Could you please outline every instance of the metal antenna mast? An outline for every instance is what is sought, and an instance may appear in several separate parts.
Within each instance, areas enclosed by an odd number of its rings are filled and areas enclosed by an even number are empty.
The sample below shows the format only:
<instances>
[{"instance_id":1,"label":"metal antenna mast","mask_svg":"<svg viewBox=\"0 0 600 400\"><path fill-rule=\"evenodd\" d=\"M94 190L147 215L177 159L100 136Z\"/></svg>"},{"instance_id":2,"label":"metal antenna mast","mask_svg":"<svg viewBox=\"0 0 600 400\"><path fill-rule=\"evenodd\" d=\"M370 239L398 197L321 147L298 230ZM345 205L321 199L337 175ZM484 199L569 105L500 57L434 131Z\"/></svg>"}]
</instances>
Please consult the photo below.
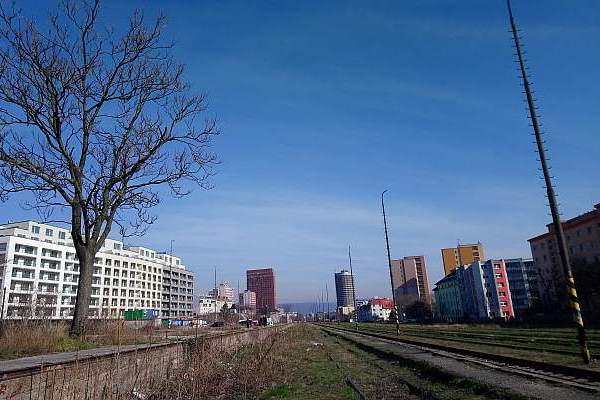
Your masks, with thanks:
<instances>
[{"instance_id":1,"label":"metal antenna mast","mask_svg":"<svg viewBox=\"0 0 600 400\"><path fill-rule=\"evenodd\" d=\"M539 156L548 199L552 217L555 237L561 261L566 279L566 285L567 293L572 311L574 322L577 328L581 355L585 363L590 363L590 354L587 344L584 324L577 295L571 267L570 259L563 229L560 219L560 215L552 180L547 163L547 159L539 125L535 104L526 70L525 61L521 51L521 45L515 21L513 17L510 0L507 0L507 4L512 34L515 46L522 79L522 84L524 88L530 116Z\"/></svg>"},{"instance_id":2,"label":"metal antenna mast","mask_svg":"<svg viewBox=\"0 0 600 400\"><path fill-rule=\"evenodd\" d=\"M457 253L458 263L458 267L461 267L462 265L462 260L460 250L461 246L460 241L460 239L457 239Z\"/></svg>"},{"instance_id":3,"label":"metal antenna mast","mask_svg":"<svg viewBox=\"0 0 600 400\"><path fill-rule=\"evenodd\" d=\"M384 202L384 196L387 191L388 190L384 190L381 195L381 202L383 215L386 243L388 263L390 277L390 281L392 293L392 300L394 309L396 313L396 320L395 318L397 336L400 332L399 320L400 316L399 309L398 309L395 297L393 281L392 272L391 258L390 253L388 233Z\"/></svg>"}]
</instances>

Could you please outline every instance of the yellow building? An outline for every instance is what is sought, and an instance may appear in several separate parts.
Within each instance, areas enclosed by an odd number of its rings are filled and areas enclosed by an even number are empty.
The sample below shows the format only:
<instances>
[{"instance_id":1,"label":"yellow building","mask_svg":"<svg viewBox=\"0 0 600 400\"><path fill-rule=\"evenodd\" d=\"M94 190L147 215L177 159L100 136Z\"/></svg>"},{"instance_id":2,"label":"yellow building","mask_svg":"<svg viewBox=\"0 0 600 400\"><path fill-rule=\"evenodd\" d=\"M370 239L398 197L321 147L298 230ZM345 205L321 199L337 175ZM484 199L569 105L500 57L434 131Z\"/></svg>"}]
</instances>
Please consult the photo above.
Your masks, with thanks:
<instances>
[{"instance_id":1,"label":"yellow building","mask_svg":"<svg viewBox=\"0 0 600 400\"><path fill-rule=\"evenodd\" d=\"M459 245L458 247L441 249L445 275L447 275L459 265L469 265L475 261L481 261L485 260L483 246L479 241L477 244L469 244Z\"/></svg>"}]
</instances>

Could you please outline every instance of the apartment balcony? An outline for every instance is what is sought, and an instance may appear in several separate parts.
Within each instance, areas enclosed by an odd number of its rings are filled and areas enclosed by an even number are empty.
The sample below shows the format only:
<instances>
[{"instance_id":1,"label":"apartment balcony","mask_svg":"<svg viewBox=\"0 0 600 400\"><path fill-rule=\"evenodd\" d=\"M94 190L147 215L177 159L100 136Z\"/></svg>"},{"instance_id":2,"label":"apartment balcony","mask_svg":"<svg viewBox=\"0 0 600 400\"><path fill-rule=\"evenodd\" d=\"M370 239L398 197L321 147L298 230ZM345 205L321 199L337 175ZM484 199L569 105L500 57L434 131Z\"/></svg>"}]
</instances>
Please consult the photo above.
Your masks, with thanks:
<instances>
[{"instance_id":1,"label":"apartment balcony","mask_svg":"<svg viewBox=\"0 0 600 400\"><path fill-rule=\"evenodd\" d=\"M38 289L38 293L41 294L58 294L58 287L39 287Z\"/></svg>"},{"instance_id":2,"label":"apartment balcony","mask_svg":"<svg viewBox=\"0 0 600 400\"><path fill-rule=\"evenodd\" d=\"M13 266L16 266L20 268L24 268L35 269L36 267L36 263L32 262L26 263L28 262L16 261L14 263L13 261Z\"/></svg>"},{"instance_id":3,"label":"apartment balcony","mask_svg":"<svg viewBox=\"0 0 600 400\"><path fill-rule=\"evenodd\" d=\"M23 285L16 285L12 287L11 288L10 290L14 292L33 292L33 286Z\"/></svg>"},{"instance_id":4,"label":"apartment balcony","mask_svg":"<svg viewBox=\"0 0 600 400\"><path fill-rule=\"evenodd\" d=\"M39 279L41 281L53 282L57 282L59 281L59 277L58 275L40 274Z\"/></svg>"},{"instance_id":5,"label":"apartment balcony","mask_svg":"<svg viewBox=\"0 0 600 400\"><path fill-rule=\"evenodd\" d=\"M25 298L15 297L13 298L8 300L7 303L9 305L23 307L27 306L31 306L31 299L29 298Z\"/></svg>"},{"instance_id":6,"label":"apartment balcony","mask_svg":"<svg viewBox=\"0 0 600 400\"><path fill-rule=\"evenodd\" d=\"M26 246L21 245L17 244L15 247L15 251L17 254L36 255L37 255L37 248Z\"/></svg>"},{"instance_id":7,"label":"apartment balcony","mask_svg":"<svg viewBox=\"0 0 600 400\"><path fill-rule=\"evenodd\" d=\"M14 279L33 280L34 280L35 275L32 273L16 272L12 271L14 272L10 276Z\"/></svg>"},{"instance_id":8,"label":"apartment balcony","mask_svg":"<svg viewBox=\"0 0 600 400\"><path fill-rule=\"evenodd\" d=\"M60 269L60 264L58 263L49 263L41 261L40 268L42 269L53 270L55 271Z\"/></svg>"},{"instance_id":9,"label":"apartment balcony","mask_svg":"<svg viewBox=\"0 0 600 400\"><path fill-rule=\"evenodd\" d=\"M42 250L41 256L44 258L58 259L58 260L62 259L62 253L57 251L52 251Z\"/></svg>"}]
</instances>

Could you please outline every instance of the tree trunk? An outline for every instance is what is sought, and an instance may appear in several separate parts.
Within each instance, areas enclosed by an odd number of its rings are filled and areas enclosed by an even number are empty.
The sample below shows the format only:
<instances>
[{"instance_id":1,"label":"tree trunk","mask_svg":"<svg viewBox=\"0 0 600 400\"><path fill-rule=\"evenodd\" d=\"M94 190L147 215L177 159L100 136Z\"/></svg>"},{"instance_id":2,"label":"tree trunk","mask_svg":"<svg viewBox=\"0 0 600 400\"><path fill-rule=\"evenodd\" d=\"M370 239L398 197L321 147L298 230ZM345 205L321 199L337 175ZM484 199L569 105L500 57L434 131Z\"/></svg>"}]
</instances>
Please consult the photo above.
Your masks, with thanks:
<instances>
[{"instance_id":1,"label":"tree trunk","mask_svg":"<svg viewBox=\"0 0 600 400\"><path fill-rule=\"evenodd\" d=\"M95 254L90 250L90 246L76 245L76 252L79 259L79 277L78 288L75 307L72 321L70 329L70 336L75 337L81 336L84 333L87 320L91 297L92 286L92 278L94 267L94 262Z\"/></svg>"}]
</instances>

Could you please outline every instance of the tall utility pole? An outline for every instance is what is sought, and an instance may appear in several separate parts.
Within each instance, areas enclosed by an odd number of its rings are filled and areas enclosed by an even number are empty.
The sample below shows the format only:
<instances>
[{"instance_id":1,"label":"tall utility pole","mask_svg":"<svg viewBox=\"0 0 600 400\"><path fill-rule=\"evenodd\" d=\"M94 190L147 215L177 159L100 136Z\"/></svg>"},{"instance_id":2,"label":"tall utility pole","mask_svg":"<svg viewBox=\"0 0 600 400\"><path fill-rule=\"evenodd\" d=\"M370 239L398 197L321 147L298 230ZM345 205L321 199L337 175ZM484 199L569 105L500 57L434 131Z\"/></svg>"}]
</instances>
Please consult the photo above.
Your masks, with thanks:
<instances>
[{"instance_id":1,"label":"tall utility pole","mask_svg":"<svg viewBox=\"0 0 600 400\"><path fill-rule=\"evenodd\" d=\"M216 265L214 268L214 296L215 296L214 300L214 304L215 320L216 321L218 320L217 309L217 301L219 297L218 295L217 280L217 274Z\"/></svg>"},{"instance_id":2,"label":"tall utility pole","mask_svg":"<svg viewBox=\"0 0 600 400\"><path fill-rule=\"evenodd\" d=\"M321 295L320 299L321 303L321 310L323 322L325 319L325 315L324 298L324 294L322 289L321 291Z\"/></svg>"},{"instance_id":3,"label":"tall utility pole","mask_svg":"<svg viewBox=\"0 0 600 400\"><path fill-rule=\"evenodd\" d=\"M170 241L169 263L169 271L170 275L169 282L169 303L168 305L169 319L172 319L172 284L173 280L172 273L172 266L173 250L173 246L174 240Z\"/></svg>"},{"instance_id":4,"label":"tall utility pole","mask_svg":"<svg viewBox=\"0 0 600 400\"><path fill-rule=\"evenodd\" d=\"M327 282L325 286L326 291L326 295L327 309L327 319L330 323L330 306L329 302L328 287Z\"/></svg>"},{"instance_id":5,"label":"tall utility pole","mask_svg":"<svg viewBox=\"0 0 600 400\"><path fill-rule=\"evenodd\" d=\"M348 248L349 264L351 276L352 287L353 303L354 311L355 329L357 330L359 329L358 320L358 312L357 308L355 286L355 281L353 271L351 252L351 248L349 244Z\"/></svg>"},{"instance_id":6,"label":"tall utility pole","mask_svg":"<svg viewBox=\"0 0 600 400\"><path fill-rule=\"evenodd\" d=\"M515 21L513 17L510 0L507 0L507 4L512 34L517 54L522 79L522 83L524 88L529 112L534 133L542 171L553 222L554 232L560 258L563 268L566 281L567 296L569 298L574 322L577 329L581 355L586 364L590 362L590 354L587 344L585 329L578 299L568 251L564 233L560 218L560 214L551 176L549 172L542 134L540 130L535 104L526 70L525 61L521 51L521 45Z\"/></svg>"},{"instance_id":7,"label":"tall utility pole","mask_svg":"<svg viewBox=\"0 0 600 400\"><path fill-rule=\"evenodd\" d=\"M383 216L385 234L386 242L387 253L389 272L390 276L390 280L392 295L393 306L396 313L396 320L395 318L397 336L400 332L399 320L400 316L395 297L393 282L392 271L391 258L390 253L389 242L385 209L384 200L384 196L387 191L388 190L384 190L381 195L381 201Z\"/></svg>"}]
</instances>

